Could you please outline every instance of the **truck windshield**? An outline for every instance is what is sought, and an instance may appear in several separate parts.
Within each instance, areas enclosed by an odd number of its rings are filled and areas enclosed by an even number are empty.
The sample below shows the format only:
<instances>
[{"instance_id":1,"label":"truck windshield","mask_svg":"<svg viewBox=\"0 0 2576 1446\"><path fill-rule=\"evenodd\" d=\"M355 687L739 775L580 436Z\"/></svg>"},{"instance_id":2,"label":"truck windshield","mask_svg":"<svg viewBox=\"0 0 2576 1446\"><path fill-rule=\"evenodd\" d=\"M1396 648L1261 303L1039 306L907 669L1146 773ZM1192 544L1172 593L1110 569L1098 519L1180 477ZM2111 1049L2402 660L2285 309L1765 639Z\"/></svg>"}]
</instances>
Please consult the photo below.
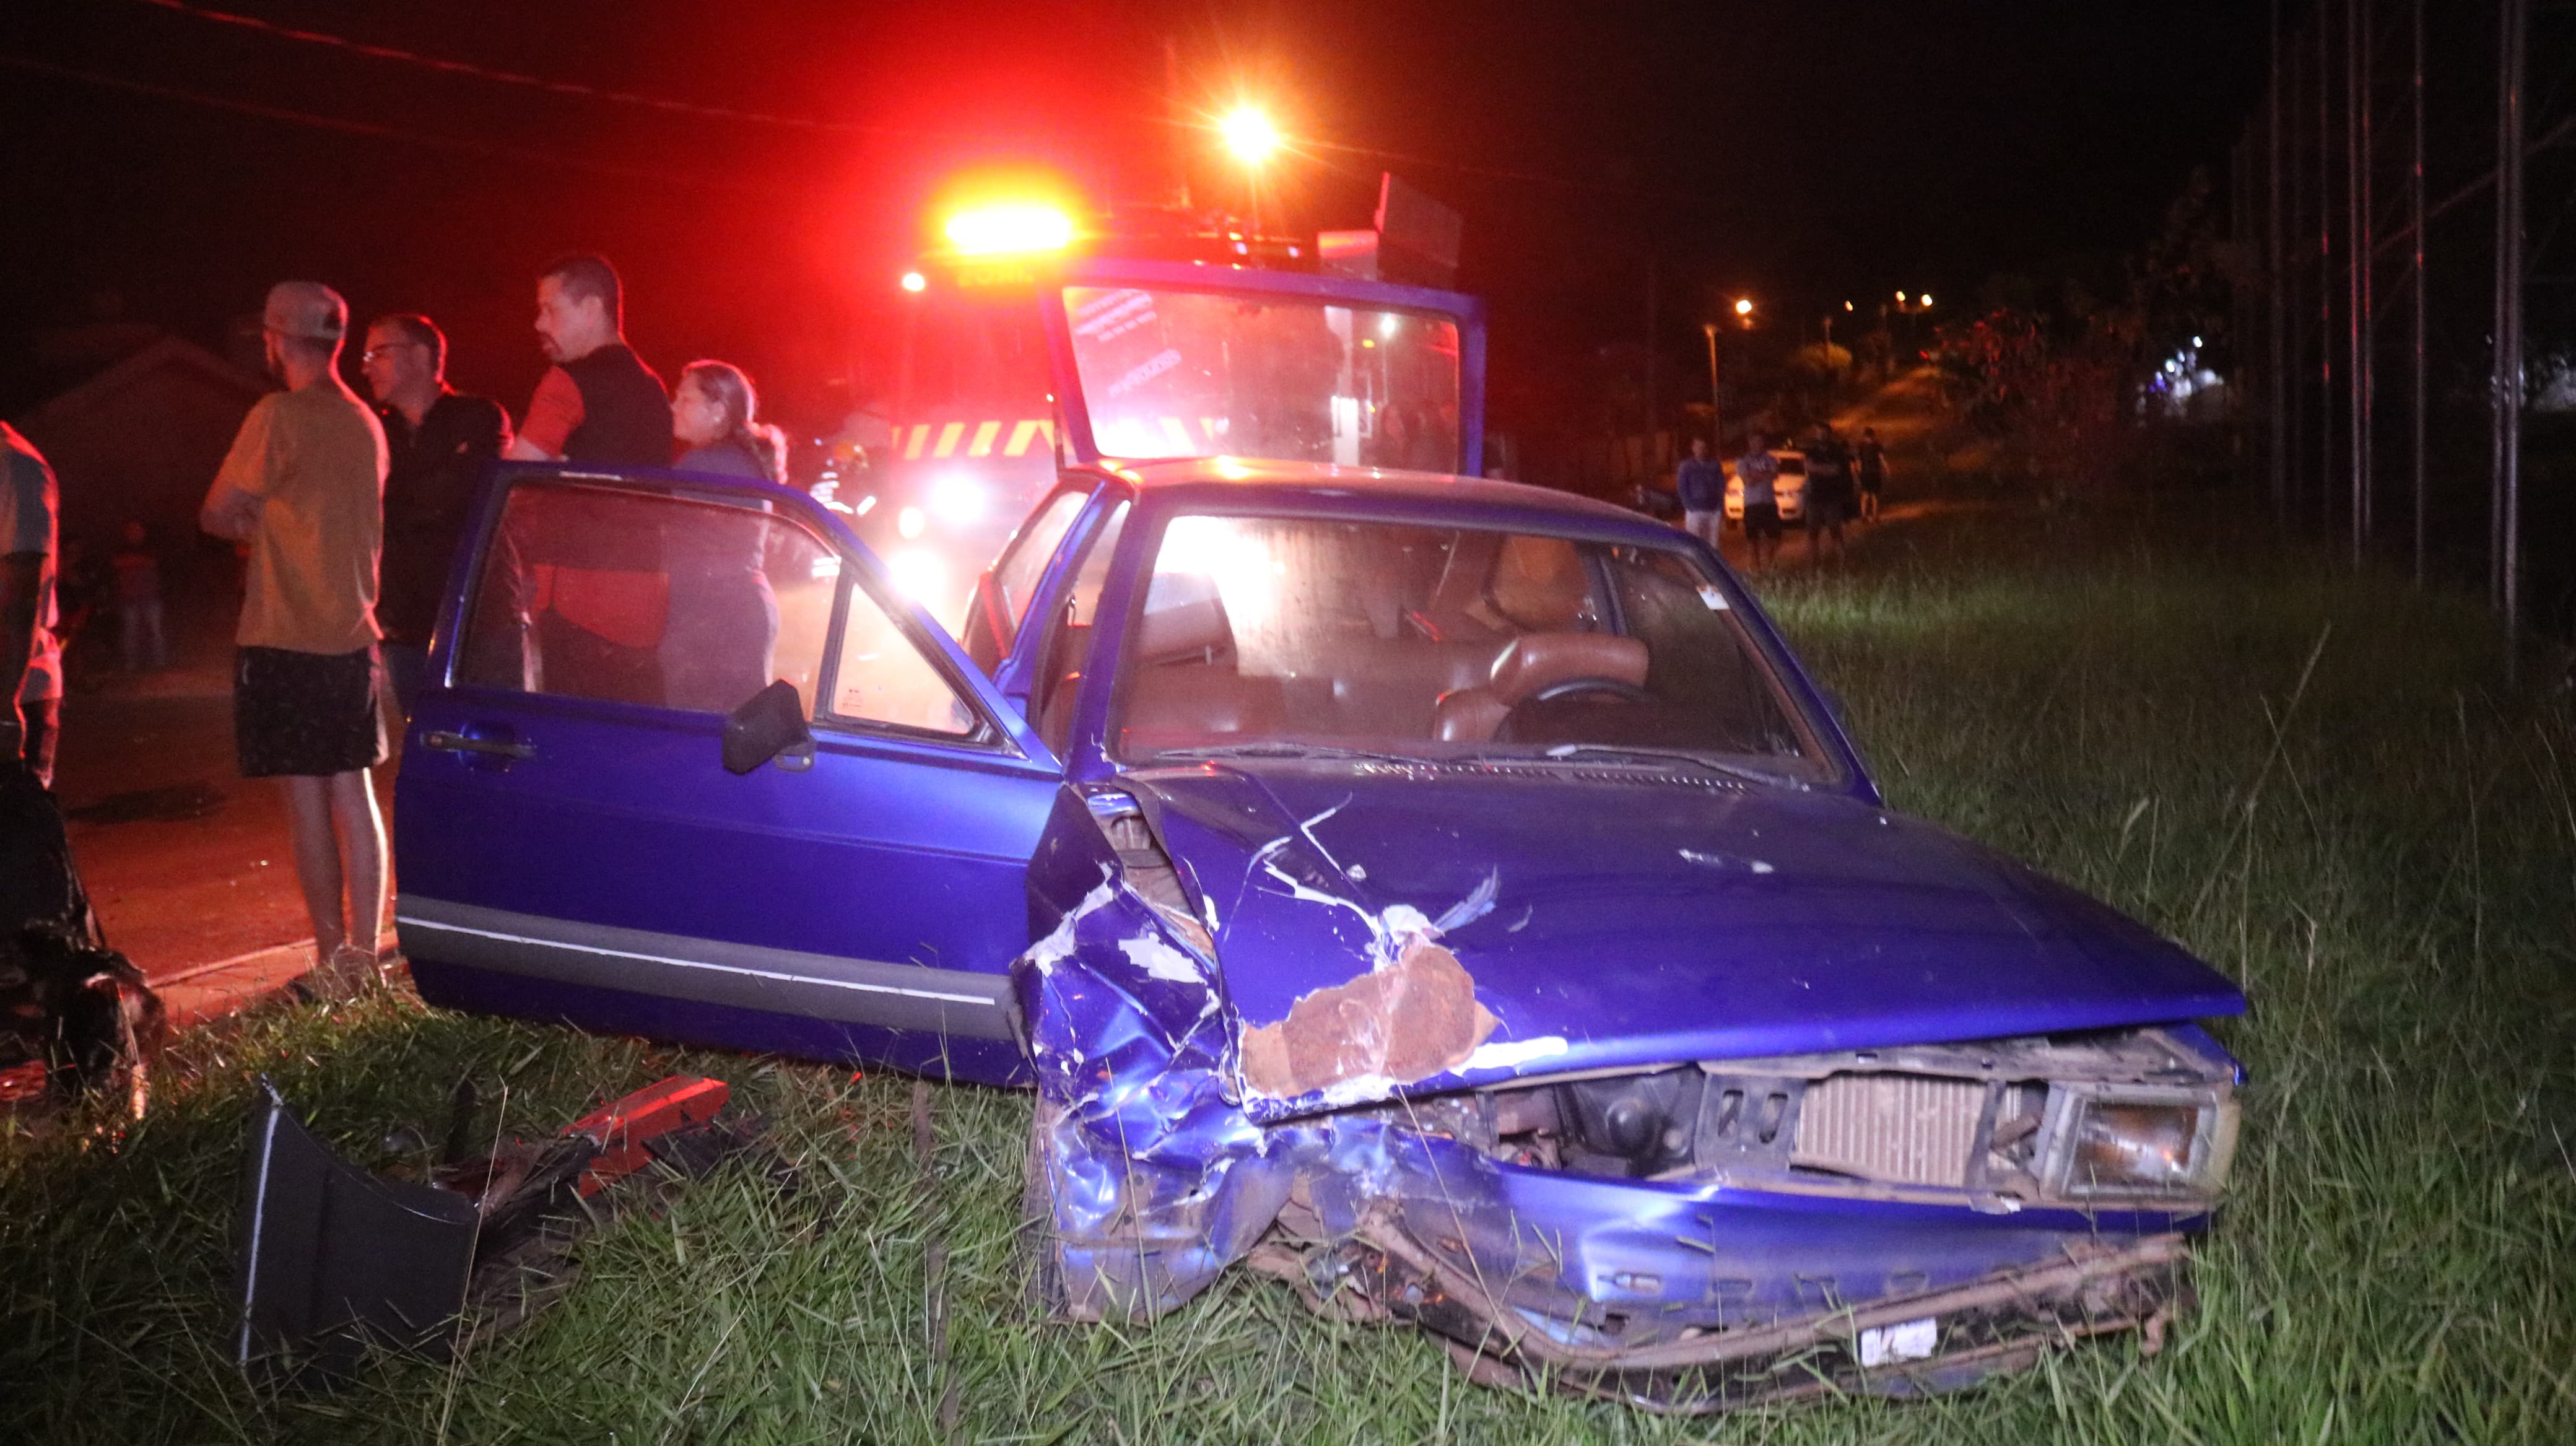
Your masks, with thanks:
<instances>
[{"instance_id":1,"label":"truck windshield","mask_svg":"<svg viewBox=\"0 0 2576 1446\"><path fill-rule=\"evenodd\" d=\"M1187 515L1166 526L1140 619L1123 644L1114 747L1130 763L1227 752L1316 750L1597 765L1623 755L1668 766L1696 764L1783 782L1825 783L1837 770L1743 622L1726 587L1685 552L1537 534L1312 518Z\"/></svg>"},{"instance_id":2,"label":"truck windshield","mask_svg":"<svg viewBox=\"0 0 2576 1446\"><path fill-rule=\"evenodd\" d=\"M1120 287L1069 286L1064 291L1079 381L1097 446L1105 456L1144 459L1218 455L1446 472L1460 470L1460 342L1457 322L1444 316L1330 304L1323 300Z\"/></svg>"}]
</instances>

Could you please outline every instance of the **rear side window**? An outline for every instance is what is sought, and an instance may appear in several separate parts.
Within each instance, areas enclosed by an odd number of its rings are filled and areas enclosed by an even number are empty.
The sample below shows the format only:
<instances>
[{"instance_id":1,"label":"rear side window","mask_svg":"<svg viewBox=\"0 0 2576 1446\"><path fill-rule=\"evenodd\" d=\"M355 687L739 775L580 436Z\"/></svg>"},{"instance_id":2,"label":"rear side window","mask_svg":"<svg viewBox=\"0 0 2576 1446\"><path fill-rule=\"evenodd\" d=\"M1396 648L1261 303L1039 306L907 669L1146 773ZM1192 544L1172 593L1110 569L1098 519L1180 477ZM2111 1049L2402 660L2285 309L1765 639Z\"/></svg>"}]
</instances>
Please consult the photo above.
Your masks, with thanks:
<instances>
[{"instance_id":1,"label":"rear side window","mask_svg":"<svg viewBox=\"0 0 2576 1446\"><path fill-rule=\"evenodd\" d=\"M804 525L759 503L546 480L513 487L476 582L455 668L459 685L721 714L730 713L776 679L794 686L807 715L961 736L977 731L976 715L919 647L865 591L852 585L837 551ZM836 612L844 614L837 650L833 641ZM827 683L826 658L839 662Z\"/></svg>"},{"instance_id":2,"label":"rear side window","mask_svg":"<svg viewBox=\"0 0 2576 1446\"><path fill-rule=\"evenodd\" d=\"M1058 493L1032 521L994 571L994 586L1009 623L1009 637L1003 640L1006 645L1017 636L1047 566L1088 499L1079 491Z\"/></svg>"}]
</instances>

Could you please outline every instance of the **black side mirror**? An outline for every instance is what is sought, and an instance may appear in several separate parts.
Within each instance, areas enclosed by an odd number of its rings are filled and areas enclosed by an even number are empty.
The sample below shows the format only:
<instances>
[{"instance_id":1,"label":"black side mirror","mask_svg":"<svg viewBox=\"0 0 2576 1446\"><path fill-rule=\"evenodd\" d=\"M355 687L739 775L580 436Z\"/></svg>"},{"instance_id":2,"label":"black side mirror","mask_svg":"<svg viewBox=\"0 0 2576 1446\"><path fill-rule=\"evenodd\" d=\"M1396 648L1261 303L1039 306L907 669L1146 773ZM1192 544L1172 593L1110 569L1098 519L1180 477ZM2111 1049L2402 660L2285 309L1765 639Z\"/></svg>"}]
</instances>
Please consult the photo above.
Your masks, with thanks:
<instances>
[{"instance_id":1,"label":"black side mirror","mask_svg":"<svg viewBox=\"0 0 2576 1446\"><path fill-rule=\"evenodd\" d=\"M770 683L726 718L722 741L722 763L729 772L739 775L751 772L791 748L801 746L810 754L812 741L797 689L783 679Z\"/></svg>"}]
</instances>

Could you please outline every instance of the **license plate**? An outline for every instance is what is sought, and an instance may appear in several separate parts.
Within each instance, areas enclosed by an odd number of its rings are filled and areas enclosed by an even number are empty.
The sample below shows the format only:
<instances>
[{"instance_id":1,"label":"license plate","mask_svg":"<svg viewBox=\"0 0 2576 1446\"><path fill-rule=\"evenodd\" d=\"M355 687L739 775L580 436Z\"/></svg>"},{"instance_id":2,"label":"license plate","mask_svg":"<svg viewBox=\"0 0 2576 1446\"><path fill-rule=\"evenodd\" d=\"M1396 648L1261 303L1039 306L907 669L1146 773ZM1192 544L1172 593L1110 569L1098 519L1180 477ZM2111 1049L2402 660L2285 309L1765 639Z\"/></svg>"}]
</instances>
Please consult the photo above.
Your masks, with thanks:
<instances>
[{"instance_id":1,"label":"license plate","mask_svg":"<svg viewBox=\"0 0 2576 1446\"><path fill-rule=\"evenodd\" d=\"M1932 1357L1938 1348L1938 1318L1927 1318L1860 1331L1858 1338L1860 1364L1866 1368Z\"/></svg>"}]
</instances>

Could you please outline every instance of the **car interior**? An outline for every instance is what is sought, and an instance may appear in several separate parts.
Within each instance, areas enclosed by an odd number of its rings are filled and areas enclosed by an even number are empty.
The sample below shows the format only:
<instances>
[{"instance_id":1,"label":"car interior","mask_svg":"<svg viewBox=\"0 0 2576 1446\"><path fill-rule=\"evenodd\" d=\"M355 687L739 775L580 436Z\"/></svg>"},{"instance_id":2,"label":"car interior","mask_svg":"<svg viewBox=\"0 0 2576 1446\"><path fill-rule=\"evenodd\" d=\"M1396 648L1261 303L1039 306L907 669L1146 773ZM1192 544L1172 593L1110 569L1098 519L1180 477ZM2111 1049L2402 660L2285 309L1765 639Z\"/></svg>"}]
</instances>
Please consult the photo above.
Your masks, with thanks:
<instances>
[{"instance_id":1,"label":"car interior","mask_svg":"<svg viewBox=\"0 0 2576 1446\"><path fill-rule=\"evenodd\" d=\"M1172 750L1265 739L1417 748L1435 754L1577 742L1796 757L1813 753L1772 677L1711 586L1682 557L1540 535L1285 519L1180 518L1168 530L1125 663L1126 691L1115 732L1118 754L1134 761Z\"/></svg>"}]
</instances>

